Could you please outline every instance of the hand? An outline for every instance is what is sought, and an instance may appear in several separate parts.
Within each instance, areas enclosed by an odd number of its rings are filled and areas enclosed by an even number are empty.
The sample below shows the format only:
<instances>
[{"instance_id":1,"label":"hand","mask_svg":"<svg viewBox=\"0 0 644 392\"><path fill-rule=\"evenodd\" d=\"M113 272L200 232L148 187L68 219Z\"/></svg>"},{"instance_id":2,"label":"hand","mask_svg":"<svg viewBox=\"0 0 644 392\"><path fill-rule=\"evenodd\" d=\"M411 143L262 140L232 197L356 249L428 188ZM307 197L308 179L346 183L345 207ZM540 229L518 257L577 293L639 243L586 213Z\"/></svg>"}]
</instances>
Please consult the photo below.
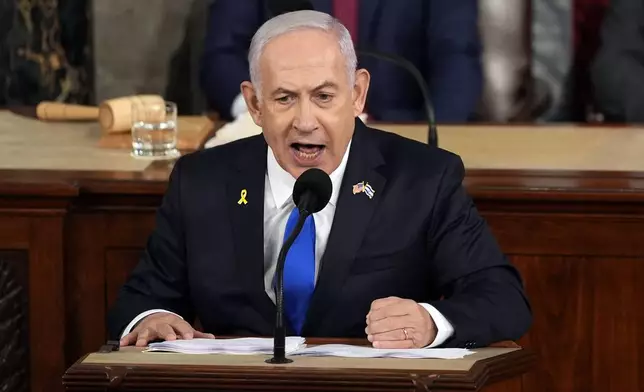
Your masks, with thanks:
<instances>
[{"instance_id":1,"label":"hand","mask_svg":"<svg viewBox=\"0 0 644 392\"><path fill-rule=\"evenodd\" d=\"M427 311L419 304L411 300L394 297L382 298L372 302L371 308L366 318L367 326L365 330L369 341L377 348L397 349L402 348L419 348L427 346L435 339L437 332L436 325Z\"/></svg>"},{"instance_id":2,"label":"hand","mask_svg":"<svg viewBox=\"0 0 644 392\"><path fill-rule=\"evenodd\" d=\"M189 340L193 338L214 338L214 334L205 333L197 331L188 323L179 317L171 313L160 312L152 314L146 317L128 334L120 340L120 346L126 346L134 344L138 347L146 347L150 341L159 339L171 341L178 339L184 339Z\"/></svg>"}]
</instances>

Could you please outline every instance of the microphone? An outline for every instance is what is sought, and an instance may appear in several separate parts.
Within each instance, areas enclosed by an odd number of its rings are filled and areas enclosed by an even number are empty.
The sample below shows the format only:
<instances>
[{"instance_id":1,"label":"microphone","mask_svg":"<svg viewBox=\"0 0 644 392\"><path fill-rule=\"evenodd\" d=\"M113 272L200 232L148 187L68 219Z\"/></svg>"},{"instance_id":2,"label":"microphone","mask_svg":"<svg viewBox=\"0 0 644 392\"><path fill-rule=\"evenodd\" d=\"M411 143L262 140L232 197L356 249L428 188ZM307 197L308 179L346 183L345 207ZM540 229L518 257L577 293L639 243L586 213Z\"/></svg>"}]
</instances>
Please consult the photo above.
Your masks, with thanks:
<instances>
[{"instance_id":1,"label":"microphone","mask_svg":"<svg viewBox=\"0 0 644 392\"><path fill-rule=\"evenodd\" d=\"M381 60L387 61L407 71L413 77L421 92L428 123L428 145L438 147L438 135L436 126L435 113L428 86L422 74L414 64L401 56L393 54L370 50L364 50L357 48L357 55L372 57ZM273 0L268 2L268 6L271 13L275 16L285 13L301 10L314 10L312 3L306 0Z\"/></svg>"},{"instance_id":2,"label":"microphone","mask_svg":"<svg viewBox=\"0 0 644 392\"><path fill-rule=\"evenodd\" d=\"M311 215L322 210L329 202L332 192L332 183L329 176L323 170L312 168L301 174L294 185L293 194L293 200L299 212L299 217L295 227L282 246L278 256L275 275L276 279L276 322L274 334L274 350L273 357L266 360L267 363L276 364L292 363L292 360L285 357L285 343L284 310L284 267L287 254L295 240L302 230L305 220Z\"/></svg>"}]
</instances>

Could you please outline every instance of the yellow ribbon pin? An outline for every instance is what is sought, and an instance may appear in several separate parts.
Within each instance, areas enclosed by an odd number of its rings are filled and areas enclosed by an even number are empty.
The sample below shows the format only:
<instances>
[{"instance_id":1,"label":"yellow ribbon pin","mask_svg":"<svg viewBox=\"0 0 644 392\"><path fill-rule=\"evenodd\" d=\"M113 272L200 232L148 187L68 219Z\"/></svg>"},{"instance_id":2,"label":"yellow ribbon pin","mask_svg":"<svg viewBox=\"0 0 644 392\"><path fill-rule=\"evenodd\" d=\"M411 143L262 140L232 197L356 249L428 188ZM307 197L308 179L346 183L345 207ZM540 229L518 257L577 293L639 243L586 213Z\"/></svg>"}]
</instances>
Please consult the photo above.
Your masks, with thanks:
<instances>
[{"instance_id":1,"label":"yellow ribbon pin","mask_svg":"<svg viewBox=\"0 0 644 392\"><path fill-rule=\"evenodd\" d=\"M239 205L243 204L247 204L248 203L246 199L247 194L247 190L245 189L244 188L241 192L240 199L238 202Z\"/></svg>"}]
</instances>

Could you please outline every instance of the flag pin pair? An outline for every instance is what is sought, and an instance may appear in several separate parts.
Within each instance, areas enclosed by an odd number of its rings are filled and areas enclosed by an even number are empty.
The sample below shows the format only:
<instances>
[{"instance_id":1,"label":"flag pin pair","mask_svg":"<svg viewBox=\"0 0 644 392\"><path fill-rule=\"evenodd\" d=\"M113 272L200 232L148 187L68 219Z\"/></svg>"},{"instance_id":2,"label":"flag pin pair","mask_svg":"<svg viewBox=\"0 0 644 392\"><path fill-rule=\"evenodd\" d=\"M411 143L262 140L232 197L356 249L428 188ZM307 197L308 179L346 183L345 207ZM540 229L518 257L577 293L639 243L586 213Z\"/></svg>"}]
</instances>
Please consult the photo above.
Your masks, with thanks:
<instances>
[{"instance_id":1,"label":"flag pin pair","mask_svg":"<svg viewBox=\"0 0 644 392\"><path fill-rule=\"evenodd\" d=\"M364 193L370 198L368 199L372 199L375 194L375 191L371 185L367 182L362 181L354 185L352 190L354 195L360 193Z\"/></svg>"}]
</instances>

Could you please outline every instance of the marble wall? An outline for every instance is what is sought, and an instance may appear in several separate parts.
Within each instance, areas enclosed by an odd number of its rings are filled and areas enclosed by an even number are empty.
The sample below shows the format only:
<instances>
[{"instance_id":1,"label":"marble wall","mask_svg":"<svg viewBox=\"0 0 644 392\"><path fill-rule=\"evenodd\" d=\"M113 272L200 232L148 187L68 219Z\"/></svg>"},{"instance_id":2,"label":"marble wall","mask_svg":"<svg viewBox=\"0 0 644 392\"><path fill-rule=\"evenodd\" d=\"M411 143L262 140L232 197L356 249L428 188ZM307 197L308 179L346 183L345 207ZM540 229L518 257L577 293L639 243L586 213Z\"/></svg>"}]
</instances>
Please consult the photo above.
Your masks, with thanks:
<instances>
[{"instance_id":1,"label":"marble wall","mask_svg":"<svg viewBox=\"0 0 644 392\"><path fill-rule=\"evenodd\" d=\"M92 10L95 69L95 93L97 102L114 97L136 94L150 93L163 95L168 99L177 102L181 113L197 113L203 110L204 105L199 86L198 71L206 20L208 0L93 0Z\"/></svg>"}]
</instances>

